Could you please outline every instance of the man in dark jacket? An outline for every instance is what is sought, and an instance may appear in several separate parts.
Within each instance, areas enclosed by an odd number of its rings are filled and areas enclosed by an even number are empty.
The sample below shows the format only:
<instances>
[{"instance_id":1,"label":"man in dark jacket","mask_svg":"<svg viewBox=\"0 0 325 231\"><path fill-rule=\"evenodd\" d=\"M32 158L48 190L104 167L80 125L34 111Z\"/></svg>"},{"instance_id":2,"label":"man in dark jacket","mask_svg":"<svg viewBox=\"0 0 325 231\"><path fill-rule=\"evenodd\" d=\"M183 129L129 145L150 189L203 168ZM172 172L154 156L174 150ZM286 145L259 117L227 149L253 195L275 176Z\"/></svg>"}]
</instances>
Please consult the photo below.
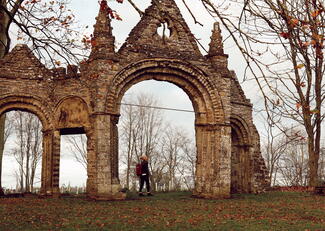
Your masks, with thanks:
<instances>
[{"instance_id":1,"label":"man in dark jacket","mask_svg":"<svg viewBox=\"0 0 325 231\"><path fill-rule=\"evenodd\" d=\"M144 183L146 183L147 193L148 196L152 196L151 192L150 191L150 186L149 177L150 173L149 172L148 161L148 157L146 155L142 155L140 158L141 162L141 168L140 183L139 196L143 196L142 190L144 185Z\"/></svg>"}]
</instances>

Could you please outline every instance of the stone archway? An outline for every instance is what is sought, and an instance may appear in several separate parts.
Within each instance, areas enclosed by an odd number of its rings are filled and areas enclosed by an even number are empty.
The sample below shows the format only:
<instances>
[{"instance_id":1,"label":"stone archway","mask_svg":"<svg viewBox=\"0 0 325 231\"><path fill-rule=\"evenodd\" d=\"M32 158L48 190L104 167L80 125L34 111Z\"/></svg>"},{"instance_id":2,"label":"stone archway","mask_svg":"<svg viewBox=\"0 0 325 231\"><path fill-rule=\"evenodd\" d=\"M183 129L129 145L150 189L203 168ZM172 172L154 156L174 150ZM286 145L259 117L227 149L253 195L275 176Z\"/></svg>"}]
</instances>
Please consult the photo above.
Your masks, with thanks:
<instances>
[{"instance_id":1,"label":"stone archway","mask_svg":"<svg viewBox=\"0 0 325 231\"><path fill-rule=\"evenodd\" d=\"M42 102L42 100L34 96L28 95L4 95L6 96L1 96L0 103L0 115L8 111L13 110L18 110L27 111L32 113L38 116L38 117L42 123L43 127L43 130L48 130L52 128L53 128L53 122L50 115L48 115L52 112L50 111L46 108Z\"/></svg>"},{"instance_id":2,"label":"stone archway","mask_svg":"<svg viewBox=\"0 0 325 231\"><path fill-rule=\"evenodd\" d=\"M130 65L126 67L114 77L112 83L109 88L106 103L106 109L111 118L110 121L111 149L110 153L113 153L111 176L113 184L118 184L118 168L117 170L118 155L117 142L118 144L117 126L120 109L120 103L123 96L127 89L139 82L152 79L160 81L166 81L174 84L181 88L189 97L192 102L195 113L195 123L197 154L196 173L196 181L194 194L198 196L211 197L229 197L229 192L230 184L229 177L230 168L228 158L230 155L230 126L226 124L221 98L214 85L200 69L183 61L162 59L151 59L142 61ZM221 157L221 150L223 158Z\"/></svg>"},{"instance_id":3,"label":"stone archway","mask_svg":"<svg viewBox=\"0 0 325 231\"><path fill-rule=\"evenodd\" d=\"M117 128L120 112L120 102L126 90L138 82L151 79L170 82L183 89L192 102L195 113L195 122L197 153L195 195L206 198L224 198L230 196L231 181L231 152L240 153L235 161L239 160L243 177L237 178L239 192L261 192L268 186L267 171L260 152L259 137L252 118L252 105L245 96L235 75L228 69L227 56L223 49L221 31L218 23L214 23L207 55L201 54L194 37L182 16L174 0L154 1L131 32L123 45L116 52L114 44L115 39L112 33L111 20L107 15L107 11L100 8L94 29L92 41L97 45L92 46L90 58L80 64L80 72L74 67L48 69L37 59L26 45L18 45L0 61L0 114L7 110L18 108L32 112L38 115L44 125L44 151L42 177L42 193L55 195L59 193L58 177L59 179L60 132L72 132L82 128L87 135L88 169L87 192L90 197L97 199L122 199L126 197L120 190L117 165L118 157ZM173 33L168 39L157 35L157 29L161 23L167 23ZM81 113L82 117L70 115L72 113ZM77 101L78 107L69 107ZM245 157L242 162L238 157Z\"/></svg>"},{"instance_id":4,"label":"stone archway","mask_svg":"<svg viewBox=\"0 0 325 231\"><path fill-rule=\"evenodd\" d=\"M232 142L231 155L231 193L249 193L252 191L251 188L251 154L250 149L252 145L251 140L249 133L248 127L244 121L238 116L234 116L230 118L231 124L231 138Z\"/></svg>"},{"instance_id":5,"label":"stone archway","mask_svg":"<svg viewBox=\"0 0 325 231\"><path fill-rule=\"evenodd\" d=\"M95 164L92 162L94 154L93 141L91 125L89 107L85 101L81 98L73 95L69 95L61 99L57 104L54 111L55 125L56 131L55 135L57 142L56 147L55 158L57 161L54 167L56 172L60 173L60 155L61 151L60 149L61 135L85 134L87 138L87 163L91 166ZM87 175L91 177L87 179L87 192L91 191L94 187L93 184L97 181L92 176L94 175L88 170L92 168L87 168ZM59 185L59 174L57 174L55 178L55 184L57 188Z\"/></svg>"},{"instance_id":6,"label":"stone archway","mask_svg":"<svg viewBox=\"0 0 325 231\"><path fill-rule=\"evenodd\" d=\"M42 160L41 183L41 194L50 194L54 193L53 189L55 185L55 177L58 173L53 168L53 163L55 160L53 157L53 122L50 116L51 111L43 105L41 100L35 96L25 95L17 95L13 96L7 95L0 98L0 115L8 111L17 110L29 112L37 116L40 120L42 124L43 137L43 147Z\"/></svg>"},{"instance_id":7,"label":"stone archway","mask_svg":"<svg viewBox=\"0 0 325 231\"><path fill-rule=\"evenodd\" d=\"M189 97L193 105L194 110L197 115L196 120L196 124L205 123L221 123L225 121L224 109L222 103L217 87L213 81L211 81L203 71L191 64L180 60L160 59L150 59L137 62L123 68L121 72L117 73L113 79L106 99L105 108L109 113L118 115L121 100L126 90L135 84L142 81L151 79L161 81L166 81L174 84L181 88ZM218 113L214 112L218 109Z\"/></svg>"}]
</instances>

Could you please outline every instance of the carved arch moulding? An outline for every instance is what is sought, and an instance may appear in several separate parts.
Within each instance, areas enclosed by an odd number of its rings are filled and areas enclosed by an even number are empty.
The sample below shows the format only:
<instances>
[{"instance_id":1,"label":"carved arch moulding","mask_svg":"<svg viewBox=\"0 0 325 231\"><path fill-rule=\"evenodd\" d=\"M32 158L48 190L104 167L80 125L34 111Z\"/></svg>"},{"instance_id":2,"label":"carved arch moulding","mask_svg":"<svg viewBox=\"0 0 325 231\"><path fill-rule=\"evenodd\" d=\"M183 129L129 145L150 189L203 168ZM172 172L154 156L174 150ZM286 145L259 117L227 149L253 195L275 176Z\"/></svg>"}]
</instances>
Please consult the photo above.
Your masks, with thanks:
<instances>
[{"instance_id":1,"label":"carved arch moulding","mask_svg":"<svg viewBox=\"0 0 325 231\"><path fill-rule=\"evenodd\" d=\"M189 97L193 105L194 110L197 115L198 123L202 122L208 124L221 123L225 123L225 117L223 109L221 97L216 89L215 83L208 78L210 77L197 67L184 61L169 59L147 59L132 64L125 67L118 73L114 76L107 92L105 107L105 110L113 114L119 114L119 108L122 98L127 90L134 85L142 81L154 79L154 80L170 82L181 88ZM215 110L219 110L219 113L215 114Z\"/></svg>"}]
</instances>

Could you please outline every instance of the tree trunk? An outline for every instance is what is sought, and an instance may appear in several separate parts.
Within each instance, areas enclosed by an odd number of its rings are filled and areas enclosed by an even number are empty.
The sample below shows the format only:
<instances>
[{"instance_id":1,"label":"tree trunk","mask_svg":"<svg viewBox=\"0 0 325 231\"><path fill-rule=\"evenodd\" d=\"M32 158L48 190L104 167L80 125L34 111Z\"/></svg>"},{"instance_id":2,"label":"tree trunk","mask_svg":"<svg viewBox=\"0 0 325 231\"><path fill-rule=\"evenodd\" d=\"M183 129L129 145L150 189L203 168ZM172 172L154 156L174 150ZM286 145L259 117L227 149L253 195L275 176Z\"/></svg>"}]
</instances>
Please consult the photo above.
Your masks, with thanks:
<instances>
[{"instance_id":1,"label":"tree trunk","mask_svg":"<svg viewBox=\"0 0 325 231\"><path fill-rule=\"evenodd\" d=\"M7 48L9 45L9 40L7 36L7 30L9 21L9 17L5 14L3 10L0 10L0 59L4 57L8 50ZM0 188L2 188L2 183L1 179L2 173L2 163L4 146L4 142L5 124L5 115L0 115ZM0 4L2 7L5 3L5 1L4 0L0 0Z\"/></svg>"},{"instance_id":2,"label":"tree trunk","mask_svg":"<svg viewBox=\"0 0 325 231\"><path fill-rule=\"evenodd\" d=\"M4 113L1 117L0 115L0 190L1 192L2 184L2 163L4 147L4 140L5 124L5 119L6 117Z\"/></svg>"},{"instance_id":3,"label":"tree trunk","mask_svg":"<svg viewBox=\"0 0 325 231\"><path fill-rule=\"evenodd\" d=\"M130 169L130 165L128 161L128 163L126 175L126 188L129 189L129 181Z\"/></svg>"},{"instance_id":4,"label":"tree trunk","mask_svg":"<svg viewBox=\"0 0 325 231\"><path fill-rule=\"evenodd\" d=\"M9 18L7 14L5 13L3 9L1 9L0 12L0 58L3 58L6 53L8 52L9 48L9 40L7 31L8 31ZM0 7L2 7L6 8L6 4L4 0L0 0Z\"/></svg>"},{"instance_id":5,"label":"tree trunk","mask_svg":"<svg viewBox=\"0 0 325 231\"><path fill-rule=\"evenodd\" d=\"M314 133L313 126L312 128L311 123L307 123L305 121L306 132L307 130L308 144L308 149L309 159L308 163L309 169L309 186L315 187L318 183L318 167L319 155L320 147L319 149L320 143L320 123L319 125L320 119L315 126L319 129L316 129L316 136ZM310 115L306 116L305 114L305 117L309 118L308 122L312 119L310 119Z\"/></svg>"},{"instance_id":6,"label":"tree trunk","mask_svg":"<svg viewBox=\"0 0 325 231\"><path fill-rule=\"evenodd\" d=\"M24 153L23 155L24 149L24 136L23 131L22 112L18 112L19 125L18 135L19 133L20 143L20 176L20 180L21 192L24 192Z\"/></svg>"},{"instance_id":7,"label":"tree trunk","mask_svg":"<svg viewBox=\"0 0 325 231\"><path fill-rule=\"evenodd\" d=\"M151 191L155 191L153 192L157 191L156 186L156 184L154 176L151 174L149 178L150 178L150 183Z\"/></svg>"},{"instance_id":8,"label":"tree trunk","mask_svg":"<svg viewBox=\"0 0 325 231\"><path fill-rule=\"evenodd\" d=\"M33 193L34 189L34 181L36 169L32 167L30 177L30 187L29 188L31 193Z\"/></svg>"},{"instance_id":9,"label":"tree trunk","mask_svg":"<svg viewBox=\"0 0 325 231\"><path fill-rule=\"evenodd\" d=\"M28 125L28 127L26 137L27 140L26 145L26 155L25 172L25 192L30 192L30 169L31 147L31 137L30 130L30 126L29 122L30 124L31 122L29 117Z\"/></svg>"},{"instance_id":10,"label":"tree trunk","mask_svg":"<svg viewBox=\"0 0 325 231\"><path fill-rule=\"evenodd\" d=\"M318 180L318 169L319 153L316 153L314 149L314 145L312 141L309 141L308 144L309 162L309 186L317 186Z\"/></svg>"}]
</instances>

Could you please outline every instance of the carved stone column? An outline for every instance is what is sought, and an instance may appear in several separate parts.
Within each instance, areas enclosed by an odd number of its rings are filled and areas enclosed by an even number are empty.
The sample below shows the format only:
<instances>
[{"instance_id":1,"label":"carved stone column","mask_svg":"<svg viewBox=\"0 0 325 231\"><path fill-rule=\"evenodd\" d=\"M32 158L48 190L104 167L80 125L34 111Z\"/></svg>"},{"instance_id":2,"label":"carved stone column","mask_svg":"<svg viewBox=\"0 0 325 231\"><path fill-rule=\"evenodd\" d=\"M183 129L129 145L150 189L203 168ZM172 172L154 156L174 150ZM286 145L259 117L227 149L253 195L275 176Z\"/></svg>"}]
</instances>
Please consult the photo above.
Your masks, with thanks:
<instances>
[{"instance_id":1,"label":"carved stone column","mask_svg":"<svg viewBox=\"0 0 325 231\"><path fill-rule=\"evenodd\" d=\"M118 151L117 146L118 139L117 134L116 120L115 116L105 113L99 113L94 116L94 130L96 158L96 193L92 193L90 196L93 198L100 200L119 200L125 198L125 194L120 192L121 187L118 180L118 176L117 161L118 161L117 154Z\"/></svg>"},{"instance_id":2,"label":"carved stone column","mask_svg":"<svg viewBox=\"0 0 325 231\"><path fill-rule=\"evenodd\" d=\"M111 133L110 131L111 137L110 141L111 143L111 151L112 171L112 183L113 185L117 185L118 188L120 184L119 177L119 170L118 165L119 165L118 146L118 130L117 123L118 125L119 116L115 115L111 115L111 128L110 126Z\"/></svg>"},{"instance_id":3,"label":"carved stone column","mask_svg":"<svg viewBox=\"0 0 325 231\"><path fill-rule=\"evenodd\" d=\"M193 194L196 196L206 198L226 198L230 197L230 187L231 163L230 159L231 157L231 130L230 126L226 125L200 124L196 124L197 150L197 158L195 188Z\"/></svg>"},{"instance_id":4,"label":"carved stone column","mask_svg":"<svg viewBox=\"0 0 325 231\"><path fill-rule=\"evenodd\" d=\"M52 193L52 155L53 131L51 130L45 130L47 131L43 131L43 148L42 159L41 180L41 188L40 193L43 195L49 194L50 196Z\"/></svg>"},{"instance_id":5,"label":"carved stone column","mask_svg":"<svg viewBox=\"0 0 325 231\"><path fill-rule=\"evenodd\" d=\"M53 156L52 163L53 169L52 182L53 192L53 196L59 196L60 192L59 183L60 163L60 138L61 138L59 130L55 130L53 134Z\"/></svg>"},{"instance_id":6,"label":"carved stone column","mask_svg":"<svg viewBox=\"0 0 325 231\"><path fill-rule=\"evenodd\" d=\"M43 147L42 164L41 187L41 195L59 195L59 177L60 155L60 135L59 131L47 130L43 132Z\"/></svg>"},{"instance_id":7,"label":"carved stone column","mask_svg":"<svg viewBox=\"0 0 325 231\"><path fill-rule=\"evenodd\" d=\"M88 195L95 195L97 191L96 189L97 181L96 159L96 149L95 151L96 142L93 129L90 127L84 127L87 138L87 184L86 191Z\"/></svg>"}]
</instances>

